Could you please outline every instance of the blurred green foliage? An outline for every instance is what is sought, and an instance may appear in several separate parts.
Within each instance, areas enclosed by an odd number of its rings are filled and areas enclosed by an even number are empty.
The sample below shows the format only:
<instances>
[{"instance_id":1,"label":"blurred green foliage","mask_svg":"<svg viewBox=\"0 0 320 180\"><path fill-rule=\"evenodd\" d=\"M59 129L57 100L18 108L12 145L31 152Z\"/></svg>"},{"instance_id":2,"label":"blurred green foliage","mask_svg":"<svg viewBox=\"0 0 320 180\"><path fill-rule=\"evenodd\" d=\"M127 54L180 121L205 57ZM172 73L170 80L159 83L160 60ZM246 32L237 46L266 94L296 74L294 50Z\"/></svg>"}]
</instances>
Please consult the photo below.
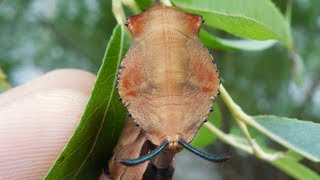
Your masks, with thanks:
<instances>
[{"instance_id":1,"label":"blurred green foliage","mask_svg":"<svg viewBox=\"0 0 320 180\"><path fill-rule=\"evenodd\" d=\"M29 79L56 68L76 68L85 69L95 73L100 65L107 43L115 23L111 10L111 2L107 1L58 1L54 0L40 1L34 1L30 0L22 1L12 0L14 1L5 1L0 4L0 48L0 66L8 73L9 79L15 86ZM27 77L22 78L22 74Z\"/></svg>"},{"instance_id":2,"label":"blurred green foliage","mask_svg":"<svg viewBox=\"0 0 320 180\"><path fill-rule=\"evenodd\" d=\"M80 68L96 73L101 63L105 48L116 23L111 11L111 0L71 0L67 1L57 0L48 0L44 1L28 0L21 1L15 0L0 1L0 66L7 76L10 83L15 86L56 68ZM320 50L320 10L320 0L293 0L292 5L292 29L295 42L294 46L299 60L294 60L286 48L278 44L265 51L222 51L213 49L212 51L224 80L224 85L237 103L249 114L270 114L311 120L320 123ZM235 178L252 179L261 178L261 174L255 172L275 172L271 166L263 165L261 161L245 158L241 155L233 161L234 165L226 165L227 171ZM302 83L298 84L294 79L297 69L303 68ZM273 0L284 14L287 5L287 1ZM235 38L223 31L214 30L215 35L226 38ZM224 121L223 128L228 129L234 126L231 121ZM306 161L309 166L319 172L320 166ZM227 120L232 117L222 108L222 117ZM230 177L230 175L222 174L221 177ZM245 162L247 170L241 167ZM286 177L281 174L277 177ZM247 173L240 176L241 172Z\"/></svg>"}]
</instances>

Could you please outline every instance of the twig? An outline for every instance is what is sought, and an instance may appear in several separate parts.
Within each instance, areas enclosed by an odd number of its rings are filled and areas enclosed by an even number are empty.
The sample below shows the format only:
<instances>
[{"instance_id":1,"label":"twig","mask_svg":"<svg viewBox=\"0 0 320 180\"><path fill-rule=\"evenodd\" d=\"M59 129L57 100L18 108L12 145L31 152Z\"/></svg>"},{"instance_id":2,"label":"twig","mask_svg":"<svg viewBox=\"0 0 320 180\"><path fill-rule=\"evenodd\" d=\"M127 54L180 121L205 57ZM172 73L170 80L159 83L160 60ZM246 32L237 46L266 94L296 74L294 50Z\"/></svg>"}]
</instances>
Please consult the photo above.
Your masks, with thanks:
<instances>
[{"instance_id":1,"label":"twig","mask_svg":"<svg viewBox=\"0 0 320 180\"><path fill-rule=\"evenodd\" d=\"M265 132L265 129L259 124L250 116L245 113L232 99L225 89L224 89L223 85L220 85L220 88L221 96L223 100L228 107L234 117L240 128L240 129L245 136L251 146L252 149L255 155L260 158L269 161L273 161L280 157L281 157L281 153L271 154L264 152L260 146L256 143L254 139L252 139L248 131L247 127L245 123L249 124L259 130Z\"/></svg>"},{"instance_id":2,"label":"twig","mask_svg":"<svg viewBox=\"0 0 320 180\"><path fill-rule=\"evenodd\" d=\"M172 2L171 4L170 0L160 0L161 4L165 5L166 6L172 6Z\"/></svg>"},{"instance_id":3,"label":"twig","mask_svg":"<svg viewBox=\"0 0 320 180\"><path fill-rule=\"evenodd\" d=\"M125 17L126 17L124 12L123 7L120 0L112 0L112 10L115 17L117 21L117 23L121 25L122 26L123 26L125 21Z\"/></svg>"},{"instance_id":4,"label":"twig","mask_svg":"<svg viewBox=\"0 0 320 180\"><path fill-rule=\"evenodd\" d=\"M250 154L253 154L252 148L249 146L245 144L240 143L233 137L232 136L225 133L219 129L215 127L212 123L208 122L207 122L203 124L206 127L212 132L222 141L233 146L246 152Z\"/></svg>"}]
</instances>

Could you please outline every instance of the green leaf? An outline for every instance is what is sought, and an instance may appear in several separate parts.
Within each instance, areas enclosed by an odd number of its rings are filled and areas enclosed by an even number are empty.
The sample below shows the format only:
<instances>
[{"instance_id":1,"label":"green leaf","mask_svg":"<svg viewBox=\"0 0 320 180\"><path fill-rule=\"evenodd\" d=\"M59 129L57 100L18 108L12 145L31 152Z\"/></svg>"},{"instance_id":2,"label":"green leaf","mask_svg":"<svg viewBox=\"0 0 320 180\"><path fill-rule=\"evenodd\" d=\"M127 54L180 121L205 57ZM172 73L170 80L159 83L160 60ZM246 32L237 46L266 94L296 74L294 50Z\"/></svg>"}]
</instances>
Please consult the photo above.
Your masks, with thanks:
<instances>
[{"instance_id":1,"label":"green leaf","mask_svg":"<svg viewBox=\"0 0 320 180\"><path fill-rule=\"evenodd\" d=\"M202 126L198 132L197 136L195 138L192 142L191 144L195 147L200 148L204 147L208 145L214 141L217 138L215 134L214 134L204 126ZM221 113L219 108L217 104L215 104L214 107L214 112L209 114L208 121L209 122L213 123L218 129L221 125Z\"/></svg>"},{"instance_id":2,"label":"green leaf","mask_svg":"<svg viewBox=\"0 0 320 180\"><path fill-rule=\"evenodd\" d=\"M319 179L320 177L318 174L306 166L297 161L301 160L303 158L302 156L290 150L288 150L283 157L280 158L274 161L265 161L271 164L277 168L281 170L290 176L296 179ZM269 147L267 147L265 143L261 141L260 140L259 145L263 150L264 151L270 153L277 153L278 151ZM233 138L235 138L237 141L243 143L241 144L249 145L249 144L246 138L236 135L232 134ZM233 133L234 133L238 134L238 130L234 128ZM256 141L259 136L258 135L255 139ZM262 137L258 138L262 140Z\"/></svg>"},{"instance_id":3,"label":"green leaf","mask_svg":"<svg viewBox=\"0 0 320 180\"><path fill-rule=\"evenodd\" d=\"M254 118L263 128L261 132L272 139L284 146L296 152L313 161L318 162L320 161L320 145L319 141L320 133L320 124L315 123L310 121L303 121L295 119L286 118L273 116L255 116Z\"/></svg>"},{"instance_id":4,"label":"green leaf","mask_svg":"<svg viewBox=\"0 0 320 180\"><path fill-rule=\"evenodd\" d=\"M313 180L320 179L320 178L319 174L318 174L309 168L302 164L298 162L294 159L288 157L284 157L270 162L271 164L280 169L287 174L291 176L296 179L304 179Z\"/></svg>"},{"instance_id":5,"label":"green leaf","mask_svg":"<svg viewBox=\"0 0 320 180\"><path fill-rule=\"evenodd\" d=\"M281 42L291 49L293 46L292 37L289 24L287 20L280 12L270 0L258 0L260 1L252 0L203 0L200 2L197 0L172 0L174 5L182 9L192 13L200 14L204 17L206 25L221 29L238 36L253 39L262 40L275 39Z\"/></svg>"},{"instance_id":6,"label":"green leaf","mask_svg":"<svg viewBox=\"0 0 320 180\"><path fill-rule=\"evenodd\" d=\"M149 8L152 4L153 2L154 4L154 0L135 0L136 3L142 11L143 11Z\"/></svg>"},{"instance_id":7,"label":"green leaf","mask_svg":"<svg viewBox=\"0 0 320 180\"><path fill-rule=\"evenodd\" d=\"M216 49L231 50L229 49L240 50L255 51L264 50L268 48L273 46L276 42L275 40L271 40L261 41L245 39L234 40L230 39L225 39L216 37L208 32L204 30L201 30L199 34L201 40L207 48Z\"/></svg>"},{"instance_id":8,"label":"green leaf","mask_svg":"<svg viewBox=\"0 0 320 180\"><path fill-rule=\"evenodd\" d=\"M115 84L116 84L116 74L118 70L118 67L125 53L129 46L128 42L130 42L124 28L118 25L115 28L112 36L107 47L105 55L103 59L103 63L98 73L97 79L89 101L81 120L74 134L63 151L56 160L46 177L46 179L97 179L100 174L103 167L111 155L114 146L120 133L125 117L126 112L122 104L118 100L118 95Z\"/></svg>"}]
</instances>

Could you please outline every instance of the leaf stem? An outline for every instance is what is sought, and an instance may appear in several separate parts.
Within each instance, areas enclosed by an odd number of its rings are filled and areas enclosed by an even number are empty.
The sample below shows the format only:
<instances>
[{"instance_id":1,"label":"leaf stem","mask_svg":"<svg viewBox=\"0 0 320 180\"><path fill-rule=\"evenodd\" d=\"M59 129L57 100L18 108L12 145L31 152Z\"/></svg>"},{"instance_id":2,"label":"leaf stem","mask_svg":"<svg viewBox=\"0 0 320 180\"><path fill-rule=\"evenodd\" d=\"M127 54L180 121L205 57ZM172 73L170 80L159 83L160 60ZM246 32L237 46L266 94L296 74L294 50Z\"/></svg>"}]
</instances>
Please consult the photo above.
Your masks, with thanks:
<instances>
[{"instance_id":1,"label":"leaf stem","mask_svg":"<svg viewBox=\"0 0 320 180\"><path fill-rule=\"evenodd\" d=\"M123 7L120 0L112 0L112 10L115 17L117 21L117 23L121 25L122 26L123 26L126 18L124 17L126 17L124 12Z\"/></svg>"},{"instance_id":2,"label":"leaf stem","mask_svg":"<svg viewBox=\"0 0 320 180\"><path fill-rule=\"evenodd\" d=\"M263 151L262 149L256 141L251 137L249 132L245 123L249 124L250 125L261 131L265 131L265 130L260 124L256 123L254 119L250 116L245 113L232 99L228 93L223 86L224 85L220 85L220 88L221 96L223 100L231 112L240 128L240 129L245 136L251 146L252 149L254 154L258 157L265 160L269 161L273 161L280 157L281 157L281 153L270 154Z\"/></svg>"},{"instance_id":3,"label":"leaf stem","mask_svg":"<svg viewBox=\"0 0 320 180\"><path fill-rule=\"evenodd\" d=\"M170 0L160 0L161 4L165 5L166 6L172 6L172 2L171 4Z\"/></svg>"},{"instance_id":4,"label":"leaf stem","mask_svg":"<svg viewBox=\"0 0 320 180\"><path fill-rule=\"evenodd\" d=\"M226 143L231 145L246 152L250 154L253 154L252 148L249 146L245 144L239 142L232 136L225 133L216 127L210 122L207 122L203 124L206 127L212 132L221 140Z\"/></svg>"}]
</instances>

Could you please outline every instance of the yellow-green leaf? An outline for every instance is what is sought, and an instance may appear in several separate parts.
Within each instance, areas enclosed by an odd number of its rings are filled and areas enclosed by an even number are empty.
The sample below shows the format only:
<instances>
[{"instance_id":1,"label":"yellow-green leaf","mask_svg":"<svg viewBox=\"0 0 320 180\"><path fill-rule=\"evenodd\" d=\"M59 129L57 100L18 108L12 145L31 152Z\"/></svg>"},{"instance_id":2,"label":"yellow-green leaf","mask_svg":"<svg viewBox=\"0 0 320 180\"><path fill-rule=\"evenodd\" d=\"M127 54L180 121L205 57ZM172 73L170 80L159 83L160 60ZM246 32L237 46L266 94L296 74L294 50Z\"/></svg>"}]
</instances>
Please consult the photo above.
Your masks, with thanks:
<instances>
[{"instance_id":1,"label":"yellow-green leaf","mask_svg":"<svg viewBox=\"0 0 320 180\"><path fill-rule=\"evenodd\" d=\"M285 17L280 12L270 0L204 0L200 1L194 0L172 0L174 5L186 11L202 15L204 17L206 25L221 29L238 36L251 39L262 40L274 39L281 42L291 49L293 45L289 23Z\"/></svg>"}]
</instances>

